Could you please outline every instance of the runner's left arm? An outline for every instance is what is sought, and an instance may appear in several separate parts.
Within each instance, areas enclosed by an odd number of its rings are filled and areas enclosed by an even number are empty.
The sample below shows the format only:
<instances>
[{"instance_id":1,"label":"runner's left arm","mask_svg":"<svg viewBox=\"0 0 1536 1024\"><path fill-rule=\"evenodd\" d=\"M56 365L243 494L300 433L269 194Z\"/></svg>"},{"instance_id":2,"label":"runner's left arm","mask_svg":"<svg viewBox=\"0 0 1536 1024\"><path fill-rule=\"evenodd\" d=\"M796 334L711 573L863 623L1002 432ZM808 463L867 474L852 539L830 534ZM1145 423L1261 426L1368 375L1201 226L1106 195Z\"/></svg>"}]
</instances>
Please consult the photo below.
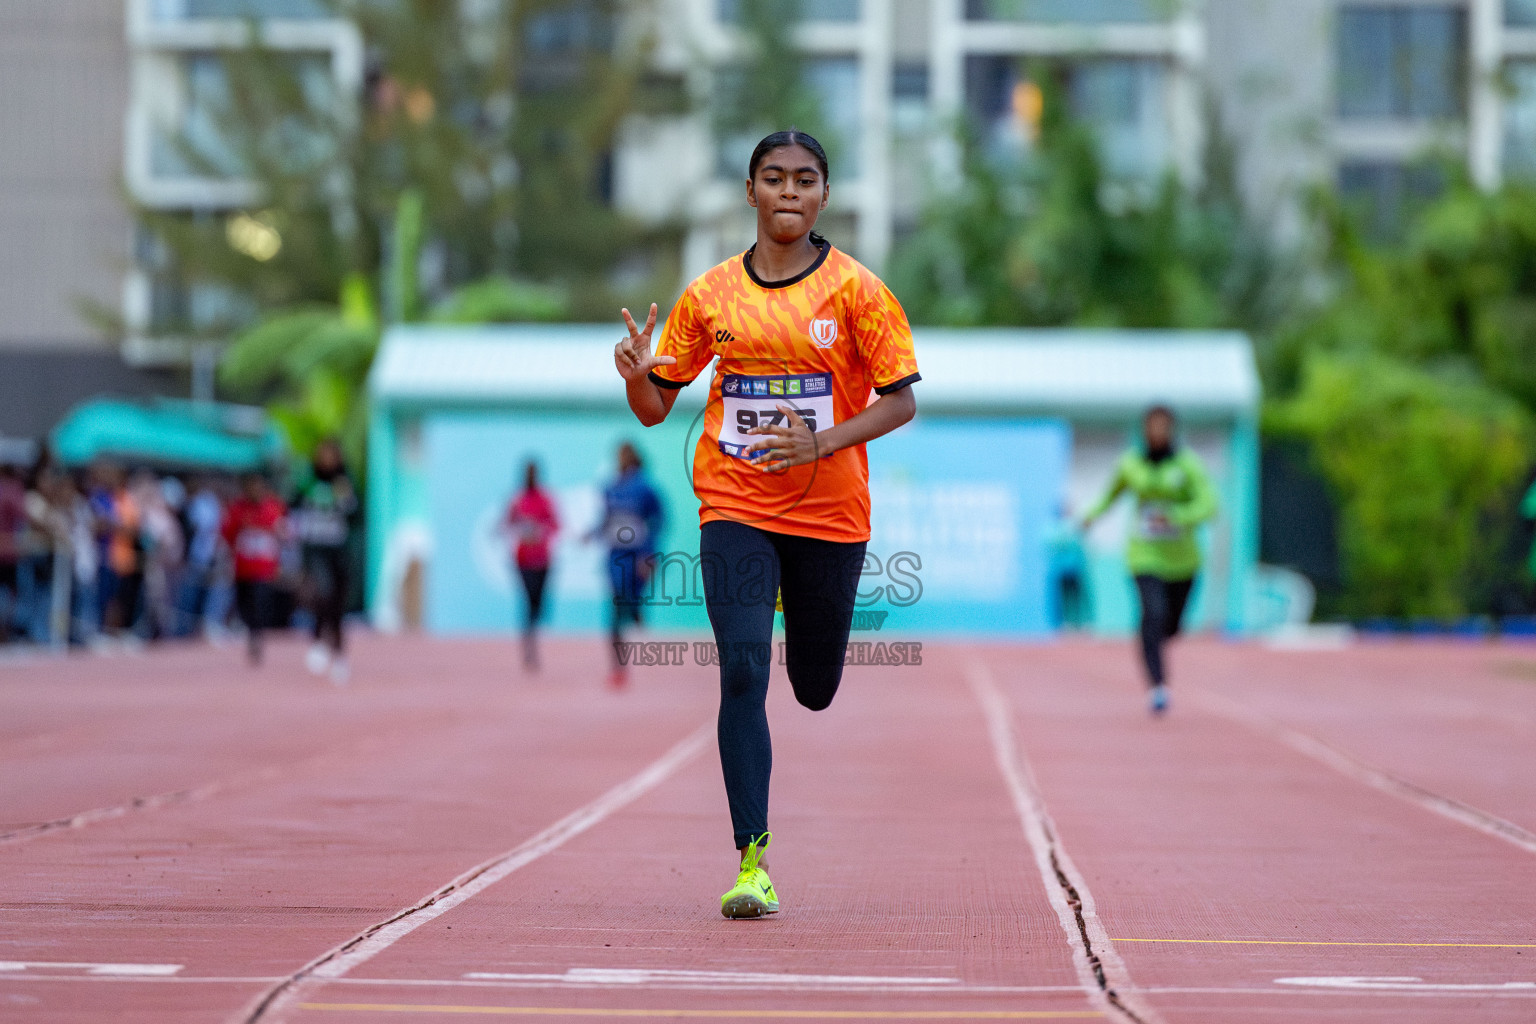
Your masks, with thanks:
<instances>
[{"instance_id":1,"label":"runner's left arm","mask_svg":"<svg viewBox=\"0 0 1536 1024\"><path fill-rule=\"evenodd\" d=\"M775 471L809 462L878 438L911 420L916 412L916 401L911 385L920 380L910 326L901 306L889 289L882 285L874 289L849 319L853 341L866 376L878 398L850 418L813 433L798 413L785 404L777 406L785 415L785 423L760 427L746 432L766 435L748 447L748 453L772 448L772 454L760 464Z\"/></svg>"},{"instance_id":2,"label":"runner's left arm","mask_svg":"<svg viewBox=\"0 0 1536 1024\"><path fill-rule=\"evenodd\" d=\"M1200 460L1187 450L1180 455L1190 482L1190 496L1169 510L1168 519L1175 526L1188 527L1195 526L1214 517L1217 511L1217 502L1215 490Z\"/></svg>"}]
</instances>

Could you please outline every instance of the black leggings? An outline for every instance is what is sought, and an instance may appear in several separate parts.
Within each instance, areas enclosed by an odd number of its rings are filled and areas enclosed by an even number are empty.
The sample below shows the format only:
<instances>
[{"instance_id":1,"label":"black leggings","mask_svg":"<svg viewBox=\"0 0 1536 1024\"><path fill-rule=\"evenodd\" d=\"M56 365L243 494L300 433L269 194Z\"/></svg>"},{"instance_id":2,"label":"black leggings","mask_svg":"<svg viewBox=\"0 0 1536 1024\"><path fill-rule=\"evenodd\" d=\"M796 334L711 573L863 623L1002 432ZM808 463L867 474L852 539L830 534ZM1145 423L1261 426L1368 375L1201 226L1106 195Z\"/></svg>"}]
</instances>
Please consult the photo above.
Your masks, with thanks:
<instances>
[{"instance_id":1,"label":"black leggings","mask_svg":"<svg viewBox=\"0 0 1536 1024\"><path fill-rule=\"evenodd\" d=\"M526 607L525 632L531 633L538 622L542 620L544 604L544 593L549 571L547 567L542 568L520 568L519 572L524 588L527 600Z\"/></svg>"},{"instance_id":2,"label":"black leggings","mask_svg":"<svg viewBox=\"0 0 1536 1024\"><path fill-rule=\"evenodd\" d=\"M262 631L272 625L274 596L272 584L266 581L248 580L236 581L235 587L236 607L240 618L253 638L258 637Z\"/></svg>"},{"instance_id":3,"label":"black leggings","mask_svg":"<svg viewBox=\"0 0 1536 1024\"><path fill-rule=\"evenodd\" d=\"M347 552L343 547L312 546L303 553L314 618L313 635L315 642L325 642L336 655L343 653L345 644L343 622L349 595L350 579Z\"/></svg>"},{"instance_id":4,"label":"black leggings","mask_svg":"<svg viewBox=\"0 0 1536 1024\"><path fill-rule=\"evenodd\" d=\"M776 593L783 593L786 671L798 702L812 710L826 709L839 686L866 543L846 543L773 533L735 522L713 521L702 526L700 551L705 597L720 660L721 702L718 720L718 741L736 848L743 848L766 831L772 752L765 707L772 657L772 635Z\"/></svg>"},{"instance_id":5,"label":"black leggings","mask_svg":"<svg viewBox=\"0 0 1536 1024\"><path fill-rule=\"evenodd\" d=\"M1148 575L1138 575L1134 577L1139 594L1141 606L1140 639L1143 659L1150 686L1164 685L1165 680L1163 648L1167 640L1179 634L1182 627L1182 619L1193 584L1193 579L1171 581Z\"/></svg>"}]
</instances>

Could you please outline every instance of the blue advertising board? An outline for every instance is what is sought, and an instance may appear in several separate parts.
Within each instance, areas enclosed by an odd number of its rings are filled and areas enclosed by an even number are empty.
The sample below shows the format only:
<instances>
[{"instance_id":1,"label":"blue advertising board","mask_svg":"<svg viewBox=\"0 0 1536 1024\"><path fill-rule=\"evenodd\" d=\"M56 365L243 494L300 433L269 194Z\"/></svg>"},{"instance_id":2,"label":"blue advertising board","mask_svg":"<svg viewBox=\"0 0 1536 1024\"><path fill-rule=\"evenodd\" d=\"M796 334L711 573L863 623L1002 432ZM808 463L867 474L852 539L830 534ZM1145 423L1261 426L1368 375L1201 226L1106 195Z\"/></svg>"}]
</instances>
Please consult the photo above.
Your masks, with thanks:
<instances>
[{"instance_id":1,"label":"blue advertising board","mask_svg":"<svg viewBox=\"0 0 1536 1024\"><path fill-rule=\"evenodd\" d=\"M425 601L426 626L437 633L508 633L522 621L522 597L511 561L512 540L502 524L528 458L536 458L561 519L547 596L547 625L552 631L594 633L606 626L609 606L605 550L592 533L601 517L601 488L614 476L616 445L628 439L640 450L668 513L659 548L678 554L655 601L646 608L647 625L665 632L708 633L703 605L688 599L682 560L697 554L697 503L688 480L693 417L682 415L648 431L620 412L484 412L434 412L423 426L432 549ZM861 590L860 625L916 637L951 634L1046 635L1051 629L1047 607L1049 538L1056 524L1070 452L1070 428L1059 420L921 418L871 445L872 536Z\"/></svg>"}]
</instances>

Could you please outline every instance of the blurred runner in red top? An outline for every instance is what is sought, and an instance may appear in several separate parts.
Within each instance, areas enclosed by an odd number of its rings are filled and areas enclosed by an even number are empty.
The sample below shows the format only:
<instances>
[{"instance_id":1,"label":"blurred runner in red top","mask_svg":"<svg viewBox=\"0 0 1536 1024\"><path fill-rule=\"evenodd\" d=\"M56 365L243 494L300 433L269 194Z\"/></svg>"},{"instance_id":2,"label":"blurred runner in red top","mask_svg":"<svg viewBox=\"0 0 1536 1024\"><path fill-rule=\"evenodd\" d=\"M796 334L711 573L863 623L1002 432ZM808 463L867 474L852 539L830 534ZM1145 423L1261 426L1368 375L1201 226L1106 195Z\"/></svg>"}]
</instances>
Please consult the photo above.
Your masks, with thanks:
<instances>
[{"instance_id":1,"label":"blurred runner in red top","mask_svg":"<svg viewBox=\"0 0 1536 1024\"><path fill-rule=\"evenodd\" d=\"M236 599L239 614L248 631L248 656L253 665L261 663L262 655L262 631L272 625L273 583L278 574L282 541L287 528L285 506L272 491L265 477L259 473L249 473L242 479L242 495L231 503L226 511L222 532L234 556Z\"/></svg>"},{"instance_id":2,"label":"blurred runner in red top","mask_svg":"<svg viewBox=\"0 0 1536 1024\"><path fill-rule=\"evenodd\" d=\"M526 597L526 615L523 636L523 661L526 669L535 671L538 667L536 628L543 615L543 596L551 563L550 544L559 528L554 502L539 484L539 470L536 462L531 460L526 464L524 489L509 506L505 523L516 538L514 561L522 581Z\"/></svg>"}]
</instances>

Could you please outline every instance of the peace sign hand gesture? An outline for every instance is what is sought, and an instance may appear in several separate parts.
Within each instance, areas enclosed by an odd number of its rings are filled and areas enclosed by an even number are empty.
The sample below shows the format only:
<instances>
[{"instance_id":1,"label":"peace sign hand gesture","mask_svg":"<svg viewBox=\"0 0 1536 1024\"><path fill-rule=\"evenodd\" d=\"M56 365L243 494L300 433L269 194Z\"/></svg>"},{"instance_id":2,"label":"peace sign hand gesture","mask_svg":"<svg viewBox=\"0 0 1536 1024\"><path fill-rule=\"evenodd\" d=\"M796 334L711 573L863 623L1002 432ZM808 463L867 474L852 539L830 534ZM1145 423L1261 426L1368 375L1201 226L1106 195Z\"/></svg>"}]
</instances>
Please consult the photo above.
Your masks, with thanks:
<instances>
[{"instance_id":1,"label":"peace sign hand gesture","mask_svg":"<svg viewBox=\"0 0 1536 1024\"><path fill-rule=\"evenodd\" d=\"M627 308L621 311L629 333L628 338L620 341L615 346L614 355L616 367L621 376L627 381L644 379L654 367L676 364L675 358L670 356L654 356L651 351L651 339L657 316L657 306L653 303L643 330L638 327Z\"/></svg>"}]
</instances>

